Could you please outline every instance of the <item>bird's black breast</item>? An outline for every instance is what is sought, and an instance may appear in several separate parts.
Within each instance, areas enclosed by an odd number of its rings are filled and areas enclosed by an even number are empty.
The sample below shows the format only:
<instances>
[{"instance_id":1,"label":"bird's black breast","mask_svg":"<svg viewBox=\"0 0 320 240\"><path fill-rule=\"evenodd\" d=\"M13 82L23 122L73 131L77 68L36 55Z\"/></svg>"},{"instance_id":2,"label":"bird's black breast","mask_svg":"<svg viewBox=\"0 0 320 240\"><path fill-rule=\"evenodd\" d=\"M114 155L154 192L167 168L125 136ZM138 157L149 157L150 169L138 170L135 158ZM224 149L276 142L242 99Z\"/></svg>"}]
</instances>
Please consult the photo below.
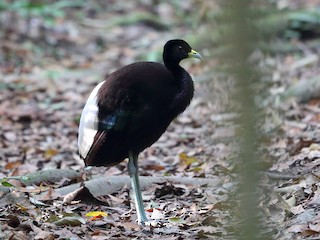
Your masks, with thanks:
<instances>
[{"instance_id":1,"label":"bird's black breast","mask_svg":"<svg viewBox=\"0 0 320 240\"><path fill-rule=\"evenodd\" d=\"M133 118L143 119L143 116L148 117L149 115L158 116L163 114L168 111L170 104L178 93L179 91L179 85L175 80L170 72L166 69L164 65L159 63L145 62L138 62L122 68L110 75L100 89L98 95L98 101L99 111L98 116L101 121L113 115L116 115L121 118L119 113L121 113L123 117L128 119L128 121Z\"/></svg>"}]
</instances>

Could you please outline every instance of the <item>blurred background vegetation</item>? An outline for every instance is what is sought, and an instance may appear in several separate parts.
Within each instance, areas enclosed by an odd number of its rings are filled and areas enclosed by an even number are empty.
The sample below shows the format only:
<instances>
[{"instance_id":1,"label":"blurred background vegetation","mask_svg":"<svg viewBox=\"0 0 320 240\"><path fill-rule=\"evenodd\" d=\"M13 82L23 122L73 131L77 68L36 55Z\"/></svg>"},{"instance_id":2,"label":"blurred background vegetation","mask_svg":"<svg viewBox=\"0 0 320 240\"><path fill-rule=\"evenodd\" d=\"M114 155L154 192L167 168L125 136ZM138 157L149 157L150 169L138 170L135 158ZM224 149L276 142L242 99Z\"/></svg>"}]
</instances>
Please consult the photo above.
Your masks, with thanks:
<instances>
[{"instance_id":1,"label":"blurred background vegetation","mask_svg":"<svg viewBox=\"0 0 320 240\"><path fill-rule=\"evenodd\" d=\"M198 81L209 85L211 93L218 88L225 87L211 81L215 77L225 79L219 72L224 66L221 58L228 50L228 46L223 41L230 32L230 24L225 21L223 1L211 1L189 0L182 3L178 1L165 2L156 0L125 1L85 1L81 0L73 1L62 0L54 1L24 0L6 0L0 2L0 35L1 43L0 68L2 73L9 73L14 71L25 72L32 72L33 66L43 66L61 60L66 69L75 68L81 65L88 65L92 58L100 56L99 62L112 62L110 71L135 60L161 61L161 54L163 42L171 38L184 38L197 49L202 50L207 60L205 71L215 70L208 74L202 74ZM303 49L299 43L300 40L308 41L308 46L318 47L319 43L320 26L320 14L313 1L274 1L254 1L251 7L255 16L253 20L257 32L252 34L253 38L260 38L255 47L261 53L270 55L293 53L297 55L303 53ZM113 47L127 47L129 42L134 52L130 54L115 52ZM218 99L223 99L223 103L230 102L224 92L217 92ZM52 77L61 76L53 70L48 73ZM109 58L104 54L110 50ZM99 68L103 67L102 63Z\"/></svg>"},{"instance_id":2,"label":"blurred background vegetation","mask_svg":"<svg viewBox=\"0 0 320 240\"><path fill-rule=\"evenodd\" d=\"M155 0L128 1L126 5L123 1L88 1L78 0L74 1L62 0L55 1L23 0L5 0L0 2L0 14L1 37L2 41L11 40L19 45L19 50L32 51L40 56L48 51L56 58L63 57L65 53L54 48L64 48L76 40L71 38L76 36L83 26L89 28L98 28L101 32L95 38L96 50L104 48L109 39L105 35L115 35L113 41L122 40L117 38L117 27L124 27L134 25L145 25L153 30L162 32L165 38L182 36L192 44L206 50L206 55L218 58L224 51L226 47L218 41L222 36L228 33L229 25L223 18L223 1L211 1L189 0L182 4L178 1L167 2ZM263 41L259 42L259 49L273 53L284 53L290 51L301 51L294 40L310 40L310 44L315 46L320 43L318 39L320 32L320 14L317 8L307 8L308 4L303 1L270 1L255 1L252 7L256 16L255 25ZM16 57L16 63L24 64L23 56L19 56L19 52L12 53L10 46L0 45L4 51L0 64L4 66L4 60L9 61ZM147 60L161 60L161 48L156 53L148 51L146 55L140 57ZM139 44L135 38L133 42L134 47ZM141 38L141 42L149 42ZM91 34L87 32L83 34Z\"/></svg>"}]
</instances>

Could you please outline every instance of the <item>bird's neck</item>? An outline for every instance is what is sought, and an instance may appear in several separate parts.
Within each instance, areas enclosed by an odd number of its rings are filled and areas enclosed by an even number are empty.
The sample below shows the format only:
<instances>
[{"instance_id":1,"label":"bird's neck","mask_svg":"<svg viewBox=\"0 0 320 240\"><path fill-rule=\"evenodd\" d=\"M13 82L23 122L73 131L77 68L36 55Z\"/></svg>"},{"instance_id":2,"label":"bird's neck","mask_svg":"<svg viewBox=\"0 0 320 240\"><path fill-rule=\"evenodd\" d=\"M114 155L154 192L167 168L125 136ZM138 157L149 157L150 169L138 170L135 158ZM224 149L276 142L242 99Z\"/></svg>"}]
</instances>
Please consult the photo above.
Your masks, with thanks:
<instances>
[{"instance_id":1,"label":"bird's neck","mask_svg":"<svg viewBox=\"0 0 320 240\"><path fill-rule=\"evenodd\" d=\"M176 83L178 88L178 91L174 101L173 100L174 106L178 111L178 114L184 111L188 105L189 105L194 93L194 87L192 79L188 72L180 66L174 68L174 70L169 69L169 70L173 76L177 81Z\"/></svg>"},{"instance_id":2,"label":"bird's neck","mask_svg":"<svg viewBox=\"0 0 320 240\"><path fill-rule=\"evenodd\" d=\"M177 82L181 82L184 78L190 77L190 75L186 72L187 71L178 64L166 64L165 62L165 65L166 67L173 76L174 78Z\"/></svg>"}]
</instances>

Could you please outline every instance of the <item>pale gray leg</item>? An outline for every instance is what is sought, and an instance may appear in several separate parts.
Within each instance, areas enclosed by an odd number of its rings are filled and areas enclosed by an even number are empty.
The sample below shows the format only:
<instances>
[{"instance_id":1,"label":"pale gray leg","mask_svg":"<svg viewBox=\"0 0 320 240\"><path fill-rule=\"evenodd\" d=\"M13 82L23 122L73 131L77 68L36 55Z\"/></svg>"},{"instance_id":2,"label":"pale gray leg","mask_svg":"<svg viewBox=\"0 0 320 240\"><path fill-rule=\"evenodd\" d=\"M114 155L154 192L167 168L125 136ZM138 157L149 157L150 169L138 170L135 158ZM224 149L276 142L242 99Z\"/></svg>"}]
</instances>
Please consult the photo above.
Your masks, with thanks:
<instances>
[{"instance_id":1,"label":"pale gray leg","mask_svg":"<svg viewBox=\"0 0 320 240\"><path fill-rule=\"evenodd\" d=\"M134 196L135 204L137 213L138 221L139 224L144 225L149 221L147 217L146 216L144 208L143 203L140 186L138 172L138 162L137 164L138 159L138 155L134 154L131 152L129 152L129 156L128 169L131 181L132 188Z\"/></svg>"}]
</instances>

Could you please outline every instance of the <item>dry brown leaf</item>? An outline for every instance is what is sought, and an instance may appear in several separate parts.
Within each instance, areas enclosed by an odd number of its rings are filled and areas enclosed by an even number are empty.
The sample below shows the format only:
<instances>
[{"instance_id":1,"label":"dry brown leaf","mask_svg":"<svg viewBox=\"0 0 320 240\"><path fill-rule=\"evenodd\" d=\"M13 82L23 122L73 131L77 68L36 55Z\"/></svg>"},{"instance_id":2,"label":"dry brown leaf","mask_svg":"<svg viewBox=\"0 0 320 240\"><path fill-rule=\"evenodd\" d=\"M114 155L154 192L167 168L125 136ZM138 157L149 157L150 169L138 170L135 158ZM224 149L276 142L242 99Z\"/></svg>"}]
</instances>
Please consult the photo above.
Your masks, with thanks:
<instances>
[{"instance_id":1,"label":"dry brown leaf","mask_svg":"<svg viewBox=\"0 0 320 240\"><path fill-rule=\"evenodd\" d=\"M320 223L312 224L311 222L309 225L309 229L315 232L320 233Z\"/></svg>"},{"instance_id":2,"label":"dry brown leaf","mask_svg":"<svg viewBox=\"0 0 320 240\"><path fill-rule=\"evenodd\" d=\"M51 159L51 158L59 153L56 149L52 149L51 148L47 149L44 153L44 157L47 159Z\"/></svg>"},{"instance_id":3,"label":"dry brown leaf","mask_svg":"<svg viewBox=\"0 0 320 240\"><path fill-rule=\"evenodd\" d=\"M4 168L8 170L12 170L15 169L22 164L22 161L13 161L15 162L10 162L6 164ZM12 176L15 176L19 174L16 172L14 172L13 171Z\"/></svg>"}]
</instances>

